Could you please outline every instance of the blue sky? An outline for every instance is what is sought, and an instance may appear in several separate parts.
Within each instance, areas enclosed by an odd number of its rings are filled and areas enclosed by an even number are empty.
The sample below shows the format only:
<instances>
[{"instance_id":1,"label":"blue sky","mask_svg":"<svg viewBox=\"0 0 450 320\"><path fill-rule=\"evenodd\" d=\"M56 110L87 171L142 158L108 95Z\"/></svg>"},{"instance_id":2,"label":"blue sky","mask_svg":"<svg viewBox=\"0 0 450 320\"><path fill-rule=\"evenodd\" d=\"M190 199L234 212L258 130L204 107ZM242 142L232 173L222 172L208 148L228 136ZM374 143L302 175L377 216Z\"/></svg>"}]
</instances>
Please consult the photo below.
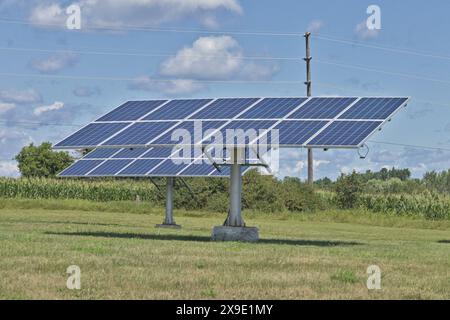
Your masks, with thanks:
<instances>
[{"instance_id":1,"label":"blue sky","mask_svg":"<svg viewBox=\"0 0 450 320\"><path fill-rule=\"evenodd\" d=\"M343 1L193 0L92 0L66 1L2 0L0 4L0 175L17 176L16 163L10 159L25 145L31 142L57 141L82 125L127 100L169 97L287 96L304 96L304 62L295 59L304 56L304 41L300 34L307 30L313 31L312 46L313 95L412 96L411 104L370 140L413 146L368 143L370 150L367 159L361 160L355 151L315 151L316 177L328 176L333 177L351 170L378 170L384 166L409 167L417 177L430 170L447 170L450 166L450 44L448 37L450 22L446 17L450 4L443 1L373 1L353 0ZM306 177L306 151L290 149L282 152L281 175ZM65 29L65 8L74 3L81 5L82 30ZM365 28L366 10L371 3L381 7L381 30L371 32ZM416 146L433 147L437 149L424 149Z\"/></svg>"}]
</instances>

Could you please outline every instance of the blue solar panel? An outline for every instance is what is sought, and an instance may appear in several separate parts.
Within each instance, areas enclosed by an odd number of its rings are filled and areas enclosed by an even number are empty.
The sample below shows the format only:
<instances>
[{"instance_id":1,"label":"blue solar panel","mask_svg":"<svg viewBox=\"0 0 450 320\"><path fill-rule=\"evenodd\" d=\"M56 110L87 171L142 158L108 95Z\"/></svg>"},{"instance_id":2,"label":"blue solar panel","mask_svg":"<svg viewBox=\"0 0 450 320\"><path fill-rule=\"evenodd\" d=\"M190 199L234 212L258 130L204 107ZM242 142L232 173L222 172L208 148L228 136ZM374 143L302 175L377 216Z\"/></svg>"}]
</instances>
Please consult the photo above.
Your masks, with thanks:
<instances>
[{"instance_id":1,"label":"blue solar panel","mask_svg":"<svg viewBox=\"0 0 450 320\"><path fill-rule=\"evenodd\" d=\"M177 129L186 129L188 133L193 133L193 120L202 120L203 137L212 134L206 129L219 129L223 124L225 127L216 133L226 134L226 129L237 129L250 130L268 129L276 121L286 123L278 126L283 129L280 138L280 142L304 141L303 134L310 133L296 126L302 122L287 123L292 120L304 121L315 120L334 120L337 116L341 120L355 119L360 120L384 120L391 116L396 110L407 102L407 98L359 98L344 97L340 98L312 98L308 100L301 98L238 98L216 99L175 100L168 102L164 100L150 101L138 101L130 102L119 107L100 119L104 121L110 119L119 120L123 122L94 122L55 145L55 149L67 149L109 147L115 148L126 147L146 147L160 145L176 145L181 137L176 135L172 138ZM219 135L214 135L205 142L221 143ZM190 140L191 145L199 142L200 133ZM136 158L139 151L134 151L126 157ZM144 117L158 120L143 120ZM133 122L126 122L122 120L129 120Z\"/></svg>"},{"instance_id":2,"label":"blue solar panel","mask_svg":"<svg viewBox=\"0 0 450 320\"><path fill-rule=\"evenodd\" d=\"M138 159L131 164L123 170L121 171L119 175L122 176L128 176L133 175L140 176L144 175L151 170L160 163L161 163L161 159Z\"/></svg>"},{"instance_id":3,"label":"blue solar panel","mask_svg":"<svg viewBox=\"0 0 450 320\"><path fill-rule=\"evenodd\" d=\"M85 175L103 162L103 160L79 160L71 166L59 174L59 176L63 177L78 176L83 176Z\"/></svg>"},{"instance_id":4,"label":"blue solar panel","mask_svg":"<svg viewBox=\"0 0 450 320\"><path fill-rule=\"evenodd\" d=\"M358 146L375 130L381 125L381 121L338 121L334 122L320 133L307 144L310 146Z\"/></svg>"},{"instance_id":5,"label":"blue solar panel","mask_svg":"<svg viewBox=\"0 0 450 320\"><path fill-rule=\"evenodd\" d=\"M193 164L186 168L182 173L183 175L188 176L206 176L217 170L210 164L203 163L201 164Z\"/></svg>"},{"instance_id":6,"label":"blue solar panel","mask_svg":"<svg viewBox=\"0 0 450 320\"><path fill-rule=\"evenodd\" d=\"M104 159L112 157L115 153L119 152L122 149L106 148L104 149L96 149L91 152L84 157L84 159Z\"/></svg>"},{"instance_id":7,"label":"blue solar panel","mask_svg":"<svg viewBox=\"0 0 450 320\"><path fill-rule=\"evenodd\" d=\"M90 173L89 176L112 176L119 172L122 169L127 165L133 161L131 160L107 160L102 164Z\"/></svg>"},{"instance_id":8,"label":"blue solar panel","mask_svg":"<svg viewBox=\"0 0 450 320\"><path fill-rule=\"evenodd\" d=\"M307 98L265 98L243 114L238 117L238 119L278 119L283 118L304 102Z\"/></svg>"},{"instance_id":9,"label":"blue solar panel","mask_svg":"<svg viewBox=\"0 0 450 320\"><path fill-rule=\"evenodd\" d=\"M93 147L97 146L109 137L124 128L129 124L127 123L92 123L77 132L54 146L56 147L60 146L69 147Z\"/></svg>"},{"instance_id":10,"label":"blue solar panel","mask_svg":"<svg viewBox=\"0 0 450 320\"><path fill-rule=\"evenodd\" d=\"M282 122L274 128L278 130L279 138L279 145L301 145L314 135L317 131L324 127L328 122L326 121L286 121ZM275 141L269 141L273 143Z\"/></svg>"},{"instance_id":11,"label":"blue solar panel","mask_svg":"<svg viewBox=\"0 0 450 320\"><path fill-rule=\"evenodd\" d=\"M113 159L114 158L119 159L117 158L127 159L131 159L138 158L148 150L149 149L141 148L123 148L125 149L121 149L121 151L114 155Z\"/></svg>"},{"instance_id":12,"label":"blue solar panel","mask_svg":"<svg viewBox=\"0 0 450 320\"><path fill-rule=\"evenodd\" d=\"M354 102L358 98L313 98L306 103L295 112L287 118L291 119L333 119L338 115Z\"/></svg>"},{"instance_id":13,"label":"blue solar panel","mask_svg":"<svg viewBox=\"0 0 450 320\"><path fill-rule=\"evenodd\" d=\"M176 122L147 122L145 123L136 123L131 126L116 136L102 144L104 146L114 146L137 145L145 145L150 142L170 128L176 124Z\"/></svg>"},{"instance_id":14,"label":"blue solar panel","mask_svg":"<svg viewBox=\"0 0 450 320\"><path fill-rule=\"evenodd\" d=\"M133 121L137 120L141 118L161 105L168 100L154 100L152 101L130 101L125 103L119 107L97 120L98 121Z\"/></svg>"},{"instance_id":15,"label":"blue solar panel","mask_svg":"<svg viewBox=\"0 0 450 320\"><path fill-rule=\"evenodd\" d=\"M159 145L177 145L181 143L194 144L201 141L203 137L201 133L205 134L209 130L214 130L219 128L227 122L224 121L185 121L180 124L173 129L156 140L152 142L152 144ZM189 137L190 141L184 141L182 140ZM197 130L197 133L194 131Z\"/></svg>"},{"instance_id":16,"label":"blue solar panel","mask_svg":"<svg viewBox=\"0 0 450 320\"><path fill-rule=\"evenodd\" d=\"M230 98L228 99L219 99L210 104L208 107L202 110L191 117L191 119L229 119L233 118L260 99L254 98Z\"/></svg>"},{"instance_id":17,"label":"blue solar panel","mask_svg":"<svg viewBox=\"0 0 450 320\"><path fill-rule=\"evenodd\" d=\"M173 100L168 103L161 108L154 112L144 118L144 120L181 120L186 118L194 112L198 110L202 107L208 103L212 101L212 99L194 99L192 100Z\"/></svg>"},{"instance_id":18,"label":"blue solar panel","mask_svg":"<svg viewBox=\"0 0 450 320\"><path fill-rule=\"evenodd\" d=\"M165 147L153 147L155 148L148 149L148 151L140 158L163 158L165 159L172 155L175 151L173 148Z\"/></svg>"},{"instance_id":19,"label":"blue solar panel","mask_svg":"<svg viewBox=\"0 0 450 320\"><path fill-rule=\"evenodd\" d=\"M222 128L220 130L224 139L223 144L229 144L227 145L249 143L257 138L260 134L268 129L277 122L273 120L235 120L227 124ZM210 139L206 139L204 142L205 144L210 142ZM234 138L234 142L230 140Z\"/></svg>"},{"instance_id":20,"label":"blue solar panel","mask_svg":"<svg viewBox=\"0 0 450 320\"><path fill-rule=\"evenodd\" d=\"M357 102L348 110L344 114L340 116L340 119L385 119L387 118L405 103L407 102L408 98L362 98Z\"/></svg>"},{"instance_id":21,"label":"blue solar panel","mask_svg":"<svg viewBox=\"0 0 450 320\"><path fill-rule=\"evenodd\" d=\"M228 166L224 166L220 168L220 172L219 170L213 170L212 174L209 176L229 176L230 174L231 168Z\"/></svg>"},{"instance_id":22,"label":"blue solar panel","mask_svg":"<svg viewBox=\"0 0 450 320\"><path fill-rule=\"evenodd\" d=\"M172 176L177 175L177 173L181 171L184 167L188 165L189 164L178 163L174 163L173 159L168 159L164 161L163 160L162 164L150 171L149 174L153 176Z\"/></svg>"}]
</instances>

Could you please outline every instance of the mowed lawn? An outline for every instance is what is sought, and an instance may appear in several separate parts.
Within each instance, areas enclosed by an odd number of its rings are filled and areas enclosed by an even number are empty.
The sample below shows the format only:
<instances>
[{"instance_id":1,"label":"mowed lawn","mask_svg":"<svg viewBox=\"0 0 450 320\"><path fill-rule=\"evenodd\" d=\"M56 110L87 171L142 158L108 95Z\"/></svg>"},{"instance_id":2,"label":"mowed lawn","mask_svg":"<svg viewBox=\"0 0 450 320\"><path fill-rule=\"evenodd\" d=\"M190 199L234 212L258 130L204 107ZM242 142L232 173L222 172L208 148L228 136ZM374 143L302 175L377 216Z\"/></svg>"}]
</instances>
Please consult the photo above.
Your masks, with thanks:
<instances>
[{"instance_id":1,"label":"mowed lawn","mask_svg":"<svg viewBox=\"0 0 450 320\"><path fill-rule=\"evenodd\" d=\"M259 227L262 240L257 244L241 243L219 243L209 241L211 228L222 223L225 216L216 214L199 214L183 212L183 216L176 216L176 221L184 226L181 230L154 229L154 225L162 221L163 208L151 209L149 214L137 213L88 211L84 210L15 209L9 206L0 210L0 299L248 299L442 299L450 299L450 228L445 224L436 229L420 229L421 222L401 220L402 227L376 226L376 218L366 222L350 223L351 218L337 219L344 222L335 222L313 217L264 215L251 214L246 217L247 224ZM366 268L373 264L378 265L382 272L381 290L368 290ZM81 269L81 290L70 290L66 288L67 275L66 270L69 265L78 265Z\"/></svg>"}]
</instances>

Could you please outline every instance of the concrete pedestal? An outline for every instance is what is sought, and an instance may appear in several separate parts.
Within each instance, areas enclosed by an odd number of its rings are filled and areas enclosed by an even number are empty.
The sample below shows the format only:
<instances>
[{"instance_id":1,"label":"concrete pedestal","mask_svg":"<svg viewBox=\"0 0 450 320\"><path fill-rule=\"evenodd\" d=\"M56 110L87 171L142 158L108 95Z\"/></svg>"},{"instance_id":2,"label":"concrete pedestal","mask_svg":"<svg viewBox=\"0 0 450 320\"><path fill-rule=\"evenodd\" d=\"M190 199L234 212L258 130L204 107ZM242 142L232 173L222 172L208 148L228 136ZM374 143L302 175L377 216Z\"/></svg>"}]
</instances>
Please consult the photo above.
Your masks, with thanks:
<instances>
[{"instance_id":1,"label":"concrete pedestal","mask_svg":"<svg viewBox=\"0 0 450 320\"><path fill-rule=\"evenodd\" d=\"M258 228L254 227L242 227L220 226L215 226L212 231L212 241L232 241L253 242L257 242L259 239L259 232Z\"/></svg>"}]
</instances>

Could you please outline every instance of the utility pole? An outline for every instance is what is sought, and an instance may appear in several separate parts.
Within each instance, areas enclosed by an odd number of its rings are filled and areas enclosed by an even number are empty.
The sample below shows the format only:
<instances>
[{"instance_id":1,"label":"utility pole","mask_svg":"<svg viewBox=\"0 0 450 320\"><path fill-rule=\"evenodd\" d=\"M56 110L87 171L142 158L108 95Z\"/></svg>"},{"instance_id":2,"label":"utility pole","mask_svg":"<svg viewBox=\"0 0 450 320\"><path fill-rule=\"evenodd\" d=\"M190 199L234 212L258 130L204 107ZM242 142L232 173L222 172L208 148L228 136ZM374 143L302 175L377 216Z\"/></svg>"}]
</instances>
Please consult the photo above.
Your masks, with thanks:
<instances>
[{"instance_id":1,"label":"utility pole","mask_svg":"<svg viewBox=\"0 0 450 320\"><path fill-rule=\"evenodd\" d=\"M305 83L307 91L307 97L310 97L312 95L311 90L311 73L310 64L312 57L311 59L310 50L310 39L311 33L307 31L304 35L306 44L306 56L304 59L306 63L306 81ZM312 185L314 180L313 175L313 150L310 148L308 148L308 184Z\"/></svg>"}]
</instances>

